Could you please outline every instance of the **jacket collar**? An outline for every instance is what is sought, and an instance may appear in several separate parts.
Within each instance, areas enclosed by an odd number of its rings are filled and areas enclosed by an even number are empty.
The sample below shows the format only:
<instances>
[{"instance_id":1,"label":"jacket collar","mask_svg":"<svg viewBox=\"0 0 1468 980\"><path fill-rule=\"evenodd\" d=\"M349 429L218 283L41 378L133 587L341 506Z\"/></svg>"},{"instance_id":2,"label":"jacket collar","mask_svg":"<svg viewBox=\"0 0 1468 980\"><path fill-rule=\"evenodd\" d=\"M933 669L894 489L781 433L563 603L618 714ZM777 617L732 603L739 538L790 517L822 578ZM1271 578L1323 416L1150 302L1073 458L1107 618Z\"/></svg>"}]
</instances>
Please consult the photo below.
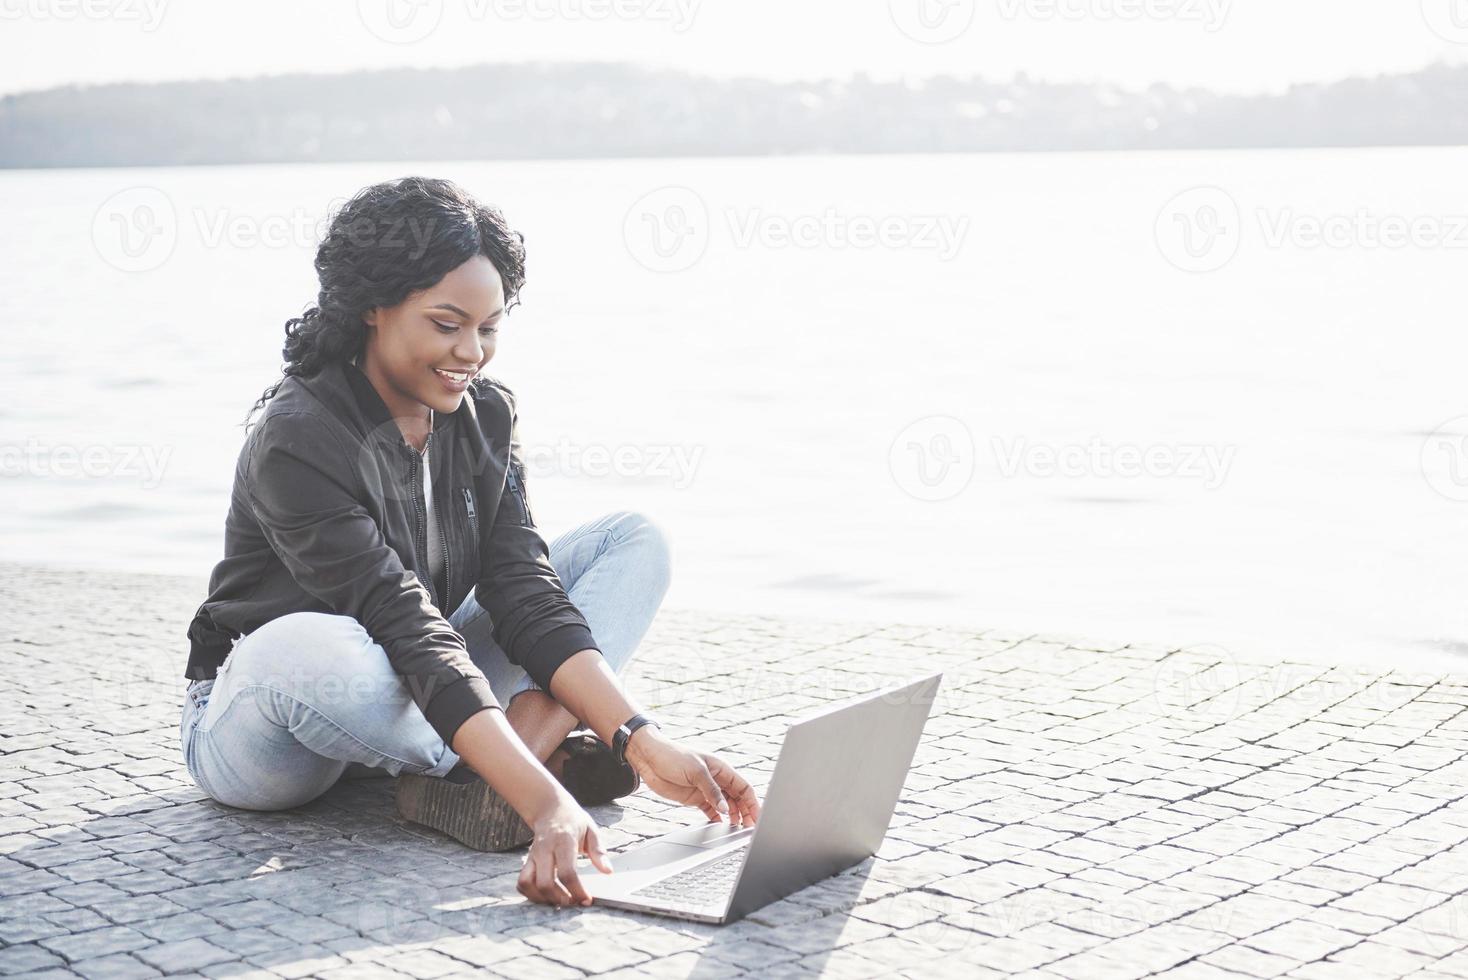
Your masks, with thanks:
<instances>
[{"instance_id":1,"label":"jacket collar","mask_svg":"<svg viewBox=\"0 0 1468 980\"><path fill-rule=\"evenodd\" d=\"M356 402L358 408L374 428L394 419L387 406L373 385L357 365L345 361L335 365L344 376ZM462 400L459 407L454 413L433 413L432 431L437 432L448 427L455 416L463 412L464 405Z\"/></svg>"},{"instance_id":2,"label":"jacket collar","mask_svg":"<svg viewBox=\"0 0 1468 980\"><path fill-rule=\"evenodd\" d=\"M345 422L356 427L361 435L371 441L402 451L411 449L387 406L370 381L360 369L348 360L330 362L314 376L298 378L300 383L334 411ZM466 397L454 413L435 412L432 433L439 433L454 426L456 417L467 414L471 419L475 411Z\"/></svg>"}]
</instances>

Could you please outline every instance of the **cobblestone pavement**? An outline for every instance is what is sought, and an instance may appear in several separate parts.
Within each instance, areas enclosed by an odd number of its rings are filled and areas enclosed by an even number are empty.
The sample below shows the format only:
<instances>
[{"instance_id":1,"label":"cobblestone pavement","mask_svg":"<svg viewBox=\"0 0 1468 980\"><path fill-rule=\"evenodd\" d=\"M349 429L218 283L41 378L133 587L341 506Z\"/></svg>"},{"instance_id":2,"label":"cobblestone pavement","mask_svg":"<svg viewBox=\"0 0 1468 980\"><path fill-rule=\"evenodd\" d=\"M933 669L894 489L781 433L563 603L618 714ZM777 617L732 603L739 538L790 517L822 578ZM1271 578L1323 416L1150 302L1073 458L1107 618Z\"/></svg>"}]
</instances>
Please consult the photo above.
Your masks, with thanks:
<instances>
[{"instance_id":1,"label":"cobblestone pavement","mask_svg":"<svg viewBox=\"0 0 1468 980\"><path fill-rule=\"evenodd\" d=\"M664 612L631 670L631 689L692 744L721 753L763 787L787 721L810 708L932 669L947 675L886 842L877 858L724 928L607 910L555 910L526 903L514 889L522 853L483 854L396 817L389 778L344 781L307 807L273 814L230 809L203 797L183 768L177 737L185 655L182 632L202 593L201 581L6 566L0 603L0 974L101 978L190 973L212 976L578 977L870 976L1189 977L1468 976L1468 764L1468 680L1293 664L1241 664L1216 647L1182 651L990 632ZM702 818L642 792L621 805L593 810L614 848Z\"/></svg>"}]
</instances>

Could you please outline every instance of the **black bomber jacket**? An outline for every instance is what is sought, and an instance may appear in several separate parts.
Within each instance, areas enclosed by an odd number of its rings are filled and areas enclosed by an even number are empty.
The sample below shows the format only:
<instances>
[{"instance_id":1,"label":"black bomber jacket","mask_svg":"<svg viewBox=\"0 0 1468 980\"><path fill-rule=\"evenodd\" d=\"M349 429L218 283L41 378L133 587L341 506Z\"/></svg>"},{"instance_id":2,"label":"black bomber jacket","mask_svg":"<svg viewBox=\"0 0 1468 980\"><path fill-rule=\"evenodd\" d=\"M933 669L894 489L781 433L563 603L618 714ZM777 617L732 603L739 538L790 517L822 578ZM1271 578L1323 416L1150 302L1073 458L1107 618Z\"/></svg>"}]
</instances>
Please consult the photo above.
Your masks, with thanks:
<instances>
[{"instance_id":1,"label":"black bomber jacket","mask_svg":"<svg viewBox=\"0 0 1468 980\"><path fill-rule=\"evenodd\" d=\"M476 711L499 706L486 679L469 657L464 639L445 619L472 590L490 618L494 638L507 657L547 691L556 668L580 650L597 648L586 620L568 597L549 560L549 548L533 523L526 493L514 395L504 384L481 375L472 382L455 413L435 413L429 445L434 508L444 549L444 580L432 581L427 560L427 516L418 471L424 460L408 443L369 379L351 362L335 362L311 377L288 376L250 429L238 458L226 522L224 556L211 573L209 593L188 627L190 649L185 677L213 678L238 638L274 618L301 610L352 616L382 648L428 722L449 745L458 727Z\"/></svg>"}]
</instances>

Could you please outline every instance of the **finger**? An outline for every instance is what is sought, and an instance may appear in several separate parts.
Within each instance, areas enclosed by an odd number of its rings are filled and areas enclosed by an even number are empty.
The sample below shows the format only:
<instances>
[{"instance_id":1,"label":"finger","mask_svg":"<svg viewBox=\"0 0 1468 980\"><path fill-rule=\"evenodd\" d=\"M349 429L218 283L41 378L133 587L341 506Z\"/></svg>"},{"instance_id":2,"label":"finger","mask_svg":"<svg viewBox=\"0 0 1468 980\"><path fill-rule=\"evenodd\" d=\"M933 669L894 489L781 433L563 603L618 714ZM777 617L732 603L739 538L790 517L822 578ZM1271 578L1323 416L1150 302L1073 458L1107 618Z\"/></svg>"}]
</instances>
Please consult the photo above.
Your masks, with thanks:
<instances>
[{"instance_id":1,"label":"finger","mask_svg":"<svg viewBox=\"0 0 1468 980\"><path fill-rule=\"evenodd\" d=\"M609 874L614 871L609 857L604 850L601 844L595 826L589 827L583 840L583 851L589 858L593 866L603 873Z\"/></svg>"},{"instance_id":2,"label":"finger","mask_svg":"<svg viewBox=\"0 0 1468 980\"><path fill-rule=\"evenodd\" d=\"M722 791L711 773L708 765L700 759L697 764L695 775L697 786L706 801L721 813L728 814L728 807L724 800Z\"/></svg>"},{"instance_id":3,"label":"finger","mask_svg":"<svg viewBox=\"0 0 1468 980\"><path fill-rule=\"evenodd\" d=\"M537 863L534 856L534 847L523 865L517 883L517 890L531 902L542 903L545 901L536 884L535 878L537 871Z\"/></svg>"},{"instance_id":4,"label":"finger","mask_svg":"<svg viewBox=\"0 0 1468 980\"><path fill-rule=\"evenodd\" d=\"M731 826L737 826L742 827L752 822L746 809L741 806L739 799L726 772L714 771L714 776L720 787L727 809Z\"/></svg>"},{"instance_id":5,"label":"finger","mask_svg":"<svg viewBox=\"0 0 1468 980\"><path fill-rule=\"evenodd\" d=\"M561 838L556 849L556 861L557 877L567 893L572 903L579 905L591 905L591 899L581 882L575 867L577 852L576 842L571 837Z\"/></svg>"},{"instance_id":6,"label":"finger","mask_svg":"<svg viewBox=\"0 0 1468 980\"><path fill-rule=\"evenodd\" d=\"M710 767L719 787L724 807L723 812L727 814L731 826L742 827L752 821L746 808L741 805L736 785L739 780L726 765L719 768Z\"/></svg>"},{"instance_id":7,"label":"finger","mask_svg":"<svg viewBox=\"0 0 1468 980\"><path fill-rule=\"evenodd\" d=\"M749 823L756 823L760 813L760 803L754 788L746 782L742 791L737 796L738 804L737 804Z\"/></svg>"},{"instance_id":8,"label":"finger","mask_svg":"<svg viewBox=\"0 0 1468 980\"><path fill-rule=\"evenodd\" d=\"M725 788L724 795L724 800L730 809L730 823L736 824L741 827L750 822L749 816L738 803L738 800Z\"/></svg>"},{"instance_id":9,"label":"finger","mask_svg":"<svg viewBox=\"0 0 1468 980\"><path fill-rule=\"evenodd\" d=\"M737 807L732 806L733 802L728 793L721 785L719 788L719 798L722 805L720 812L725 815L731 828L739 827L739 812ZM715 774L716 784L718 786L718 778Z\"/></svg>"},{"instance_id":10,"label":"finger","mask_svg":"<svg viewBox=\"0 0 1468 980\"><path fill-rule=\"evenodd\" d=\"M731 768L725 766L720 781L729 797L731 803L748 823L756 823L759 813L759 802L752 786L741 776Z\"/></svg>"},{"instance_id":11,"label":"finger","mask_svg":"<svg viewBox=\"0 0 1468 980\"><path fill-rule=\"evenodd\" d=\"M697 792L693 795L685 800L685 805L696 806L709 822L720 822L720 812L714 808L702 794Z\"/></svg>"},{"instance_id":12,"label":"finger","mask_svg":"<svg viewBox=\"0 0 1468 980\"><path fill-rule=\"evenodd\" d=\"M551 842L547 847L542 860L538 863L535 875L535 885L548 904L565 905L571 897L555 878L555 845Z\"/></svg>"},{"instance_id":13,"label":"finger","mask_svg":"<svg viewBox=\"0 0 1468 980\"><path fill-rule=\"evenodd\" d=\"M554 862L547 843L543 842L535 863L531 878L531 887L538 903L551 905L560 904L554 879Z\"/></svg>"}]
</instances>

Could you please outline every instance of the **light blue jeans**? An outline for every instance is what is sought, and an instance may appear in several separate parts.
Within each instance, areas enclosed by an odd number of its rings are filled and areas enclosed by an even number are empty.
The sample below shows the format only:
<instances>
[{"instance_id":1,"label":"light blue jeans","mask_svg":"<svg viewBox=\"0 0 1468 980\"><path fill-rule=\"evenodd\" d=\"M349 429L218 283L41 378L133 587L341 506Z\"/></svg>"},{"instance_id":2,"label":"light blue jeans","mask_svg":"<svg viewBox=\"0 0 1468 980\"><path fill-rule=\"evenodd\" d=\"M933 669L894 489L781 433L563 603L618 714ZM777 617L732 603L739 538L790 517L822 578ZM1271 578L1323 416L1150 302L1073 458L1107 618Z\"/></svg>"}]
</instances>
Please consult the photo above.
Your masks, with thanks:
<instances>
[{"instance_id":1,"label":"light blue jeans","mask_svg":"<svg viewBox=\"0 0 1468 980\"><path fill-rule=\"evenodd\" d=\"M301 611L274 619L238 639L214 679L190 681L184 698L179 739L186 766L199 788L220 803L249 810L282 810L309 803L344 777L395 776L405 771L443 777L460 759L428 723L383 649L354 617ZM582 612L609 666L621 674L653 621L670 582L670 556L666 537L657 525L639 513L622 511L594 520L558 537L549 547L550 561L573 603ZM471 659L483 671L502 707L536 685L520 667L510 663L492 635L492 623L471 593L447 620L465 639Z\"/></svg>"}]
</instances>

